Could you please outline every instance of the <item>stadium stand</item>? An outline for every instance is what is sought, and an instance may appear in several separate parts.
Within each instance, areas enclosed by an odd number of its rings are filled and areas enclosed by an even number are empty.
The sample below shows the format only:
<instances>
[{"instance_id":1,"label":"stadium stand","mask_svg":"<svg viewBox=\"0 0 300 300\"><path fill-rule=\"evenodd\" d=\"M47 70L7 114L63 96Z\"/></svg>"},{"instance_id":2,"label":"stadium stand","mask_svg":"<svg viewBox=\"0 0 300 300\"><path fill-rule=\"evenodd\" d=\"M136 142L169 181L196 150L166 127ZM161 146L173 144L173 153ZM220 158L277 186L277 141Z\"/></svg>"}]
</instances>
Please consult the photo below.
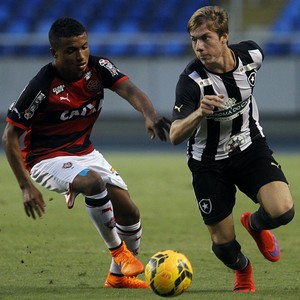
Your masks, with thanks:
<instances>
[{"instance_id":1,"label":"stadium stand","mask_svg":"<svg viewBox=\"0 0 300 300\"><path fill-rule=\"evenodd\" d=\"M94 0L82 1L75 4L73 0L29 0L25 1L13 0L8 0L0 2L0 33L2 41L0 45L0 55L23 55L27 56L46 55L50 52L47 40L47 34L54 19L63 16L70 16L78 19L86 26L90 35L102 38L104 42L91 43L92 50L100 53L103 52L107 55L136 55L140 56L157 55L178 55L186 52L186 47L174 39L171 44L161 43L159 47L152 41L147 39L148 33L161 35L159 39L163 39L163 33L186 33L185 25L192 12L200 6L212 4L210 0L202 0L198 1L190 0L183 1L179 0L158 1L146 0L114 0L104 1ZM118 38L118 42L110 43L112 34ZM136 43L139 38L144 41ZM154 4L159 4L159 10Z\"/></svg>"},{"instance_id":2,"label":"stadium stand","mask_svg":"<svg viewBox=\"0 0 300 300\"><path fill-rule=\"evenodd\" d=\"M203 0L168 0L164 1L142 0L88 0L74 3L74 0L28 0L24 1L14 0L7 0L0 3L0 55L19 55L26 56L49 55L49 50L47 34L52 23L56 18L63 16L70 16L78 19L86 26L90 35L90 47L93 52L105 55L126 56L176 56L188 53L191 48L181 41L186 37L186 24L192 13L201 6L215 4L219 1ZM271 26L271 36L277 38L266 42L264 51L269 54L288 54L295 53L300 54L300 35L290 43L290 39L287 39L287 35L300 29L300 0L287 0L279 16Z\"/></svg>"},{"instance_id":3,"label":"stadium stand","mask_svg":"<svg viewBox=\"0 0 300 300\"><path fill-rule=\"evenodd\" d=\"M271 30L273 38L273 41L269 41L265 46L265 51L269 54L277 55L290 54L300 54L300 0L288 0L284 6L279 16L272 25ZM292 43L290 42L292 39Z\"/></svg>"}]
</instances>

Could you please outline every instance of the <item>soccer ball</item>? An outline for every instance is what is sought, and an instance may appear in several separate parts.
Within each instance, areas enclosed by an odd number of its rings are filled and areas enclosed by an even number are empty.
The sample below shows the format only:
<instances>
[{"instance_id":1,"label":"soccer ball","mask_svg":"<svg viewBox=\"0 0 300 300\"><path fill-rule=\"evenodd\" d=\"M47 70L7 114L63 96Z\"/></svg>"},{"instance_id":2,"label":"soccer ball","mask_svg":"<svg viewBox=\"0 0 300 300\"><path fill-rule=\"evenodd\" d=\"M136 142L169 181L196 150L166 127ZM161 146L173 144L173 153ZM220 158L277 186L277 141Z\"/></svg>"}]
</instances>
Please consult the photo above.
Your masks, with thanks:
<instances>
[{"instance_id":1,"label":"soccer ball","mask_svg":"<svg viewBox=\"0 0 300 300\"><path fill-rule=\"evenodd\" d=\"M191 264L184 254L171 250L163 250L165 251L160 251L153 255L147 264L145 268L145 277L146 281L152 290L158 295L164 297L173 297L177 296L181 294L191 285L193 272Z\"/></svg>"}]
</instances>

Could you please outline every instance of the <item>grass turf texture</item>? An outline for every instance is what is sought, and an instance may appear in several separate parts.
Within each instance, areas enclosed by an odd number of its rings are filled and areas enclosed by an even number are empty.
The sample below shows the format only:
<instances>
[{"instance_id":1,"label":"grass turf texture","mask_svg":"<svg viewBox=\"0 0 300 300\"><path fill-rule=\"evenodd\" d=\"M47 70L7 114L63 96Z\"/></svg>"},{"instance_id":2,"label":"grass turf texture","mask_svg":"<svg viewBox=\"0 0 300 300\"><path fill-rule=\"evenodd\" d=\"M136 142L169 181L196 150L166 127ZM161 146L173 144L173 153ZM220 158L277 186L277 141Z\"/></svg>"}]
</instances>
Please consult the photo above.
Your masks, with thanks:
<instances>
[{"instance_id":1,"label":"grass turf texture","mask_svg":"<svg viewBox=\"0 0 300 300\"><path fill-rule=\"evenodd\" d=\"M257 292L253 294L235 294L231 292L233 285L233 273L222 264L212 253L209 235L200 217L191 188L189 171L186 166L184 154L129 154L103 154L120 173L128 185L132 197L140 209L143 222L143 237L139 257L145 265L151 256L159 250L170 249L178 250L186 255L191 262L194 271L193 282L189 289L179 297L183 299L296 299L300 293L300 260L299 256L300 240L298 232L300 221L297 212L293 222L281 228L274 230L282 250L282 259L276 263L271 263L263 258L250 236L238 221L242 211L252 211L257 207L239 192L234 214L237 238L242 245L242 249L249 257L253 264ZM83 198L79 196L72 211L67 209L63 196L41 189L46 203L46 214L43 218L34 221L26 216L22 204L21 192L3 155L0 158L1 169L0 226L0 299L146 299L159 299L151 290L105 289L103 285L110 263L110 258L107 250L88 217L85 211ZM280 155L276 157L281 164L289 180L291 189L297 208L300 196L299 171L300 167L300 156L288 156Z\"/></svg>"}]
</instances>

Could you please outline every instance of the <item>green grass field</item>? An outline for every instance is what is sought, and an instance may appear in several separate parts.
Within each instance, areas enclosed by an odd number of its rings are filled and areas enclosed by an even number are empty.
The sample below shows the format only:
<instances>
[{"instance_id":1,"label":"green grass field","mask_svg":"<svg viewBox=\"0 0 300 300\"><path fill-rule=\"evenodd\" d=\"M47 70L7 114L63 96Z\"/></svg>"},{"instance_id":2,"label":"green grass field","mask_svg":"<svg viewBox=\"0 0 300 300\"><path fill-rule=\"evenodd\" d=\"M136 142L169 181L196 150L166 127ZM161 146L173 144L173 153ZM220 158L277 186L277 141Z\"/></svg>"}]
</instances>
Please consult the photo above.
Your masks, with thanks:
<instances>
[{"instance_id":1,"label":"green grass field","mask_svg":"<svg viewBox=\"0 0 300 300\"><path fill-rule=\"evenodd\" d=\"M282 252L282 259L276 263L270 263L261 256L254 242L239 222L239 217L243 211L252 211L257 207L239 192L234 214L237 238L245 252L251 260L254 270L257 292L253 294L235 294L231 292L233 285L233 272L225 267L212 253L210 240L207 230L202 221L191 188L189 171L186 165L184 153L178 154L157 153L153 154L109 154L103 153L106 157L119 172L128 184L131 195L140 208L143 225L143 236L139 259L146 264L151 255L162 249L173 249L183 252L191 261L194 271L192 286L179 297L183 299L300 299L300 260L299 256L300 242L299 232L300 220L297 212L295 219L288 225L275 230ZM45 216L35 221L27 217L23 210L21 192L5 159L2 155L0 161L1 168L0 177L1 183L0 206L0 299L132 299L160 299L151 290L105 289L103 285L109 266L110 258L107 250L88 217L85 211L83 198L79 197L73 209L68 211L63 196L42 189L47 206ZM300 196L299 172L300 168L300 155L280 155L276 157L281 164L290 182L291 189L297 208Z\"/></svg>"}]
</instances>

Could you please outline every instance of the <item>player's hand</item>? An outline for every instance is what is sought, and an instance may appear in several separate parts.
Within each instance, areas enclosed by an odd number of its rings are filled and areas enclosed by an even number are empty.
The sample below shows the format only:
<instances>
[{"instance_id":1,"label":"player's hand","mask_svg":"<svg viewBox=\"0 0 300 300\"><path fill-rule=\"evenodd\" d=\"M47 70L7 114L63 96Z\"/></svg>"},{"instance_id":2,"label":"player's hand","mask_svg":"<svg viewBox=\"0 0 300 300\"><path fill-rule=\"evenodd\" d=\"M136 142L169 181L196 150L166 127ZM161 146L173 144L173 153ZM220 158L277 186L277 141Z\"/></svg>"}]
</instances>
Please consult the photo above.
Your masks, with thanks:
<instances>
[{"instance_id":1,"label":"player's hand","mask_svg":"<svg viewBox=\"0 0 300 300\"><path fill-rule=\"evenodd\" d=\"M169 133L171 122L170 120L164 117L160 117L160 116L153 121L149 120L146 119L146 124L147 130L149 134L151 139L154 139L157 135L161 141L166 141Z\"/></svg>"},{"instance_id":2,"label":"player's hand","mask_svg":"<svg viewBox=\"0 0 300 300\"><path fill-rule=\"evenodd\" d=\"M33 186L28 188L23 189L23 198L25 213L26 213L28 217L33 217L31 218L36 219L36 215L41 218L42 216L45 212L45 204L42 196L43 195L39 192L40 191Z\"/></svg>"},{"instance_id":3,"label":"player's hand","mask_svg":"<svg viewBox=\"0 0 300 300\"><path fill-rule=\"evenodd\" d=\"M212 115L215 109L223 109L225 108L224 101L224 95L220 94L218 95L205 95L201 101L199 109L201 110L203 116L205 116Z\"/></svg>"}]
</instances>

